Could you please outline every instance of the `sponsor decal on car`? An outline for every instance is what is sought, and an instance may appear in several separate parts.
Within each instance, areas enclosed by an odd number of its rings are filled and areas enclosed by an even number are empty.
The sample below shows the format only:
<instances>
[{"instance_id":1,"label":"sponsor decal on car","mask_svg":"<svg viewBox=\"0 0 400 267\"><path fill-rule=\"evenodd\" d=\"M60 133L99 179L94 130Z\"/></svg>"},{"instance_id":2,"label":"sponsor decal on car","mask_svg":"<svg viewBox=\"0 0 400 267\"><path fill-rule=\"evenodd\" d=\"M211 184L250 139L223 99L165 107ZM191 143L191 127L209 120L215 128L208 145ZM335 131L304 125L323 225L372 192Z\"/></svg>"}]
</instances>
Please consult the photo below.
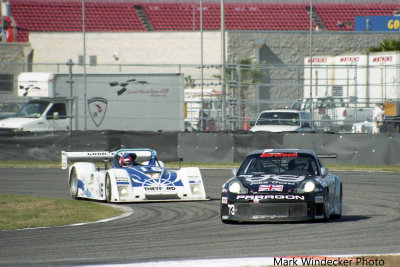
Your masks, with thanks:
<instances>
[{"instance_id":1,"label":"sponsor decal on car","mask_svg":"<svg viewBox=\"0 0 400 267\"><path fill-rule=\"evenodd\" d=\"M236 211L234 204L228 204L228 206L229 214L234 216Z\"/></svg>"},{"instance_id":2,"label":"sponsor decal on car","mask_svg":"<svg viewBox=\"0 0 400 267\"><path fill-rule=\"evenodd\" d=\"M299 182L304 180L306 176L294 176L282 175L278 176L268 175L270 176L252 177L245 178L246 181L251 183L253 185L260 184L264 184L267 180L267 184L272 183L295 185L294 181L295 182Z\"/></svg>"},{"instance_id":3,"label":"sponsor decal on car","mask_svg":"<svg viewBox=\"0 0 400 267\"><path fill-rule=\"evenodd\" d=\"M305 200L305 197L300 195L237 195L236 199L239 200L256 200L254 199L263 200L261 199L268 200Z\"/></svg>"},{"instance_id":4,"label":"sponsor decal on car","mask_svg":"<svg viewBox=\"0 0 400 267\"><path fill-rule=\"evenodd\" d=\"M268 184L264 185L260 185L259 188L258 192L259 191L276 191L280 192L283 191L283 185L275 184Z\"/></svg>"},{"instance_id":5,"label":"sponsor decal on car","mask_svg":"<svg viewBox=\"0 0 400 267\"><path fill-rule=\"evenodd\" d=\"M147 191L172 191L176 190L176 187L164 187L158 186L154 186L152 187L145 187L143 188Z\"/></svg>"},{"instance_id":6,"label":"sponsor decal on car","mask_svg":"<svg viewBox=\"0 0 400 267\"><path fill-rule=\"evenodd\" d=\"M296 152L292 153L277 153L265 152L260 155L261 159L263 157L273 157L277 158L288 157L298 157L298 154Z\"/></svg>"},{"instance_id":7,"label":"sponsor decal on car","mask_svg":"<svg viewBox=\"0 0 400 267\"><path fill-rule=\"evenodd\" d=\"M109 154L109 152L87 152L87 156L108 156Z\"/></svg>"},{"instance_id":8,"label":"sponsor decal on car","mask_svg":"<svg viewBox=\"0 0 400 267\"><path fill-rule=\"evenodd\" d=\"M167 173L164 173L162 177L158 179L154 179L146 175L148 170L143 167L140 167L145 169L145 171L141 172L139 167L139 169L137 169L133 168L129 169L129 174L132 180L132 186L135 187L157 187L161 185L164 187L181 187L184 185L183 184L182 180L178 177L176 172L171 171Z\"/></svg>"},{"instance_id":9,"label":"sponsor decal on car","mask_svg":"<svg viewBox=\"0 0 400 267\"><path fill-rule=\"evenodd\" d=\"M289 182L273 181L267 181L269 182L263 181L259 181L261 182L252 182L251 185L257 185L272 184L288 185L294 185L297 184L293 182Z\"/></svg>"}]
</instances>

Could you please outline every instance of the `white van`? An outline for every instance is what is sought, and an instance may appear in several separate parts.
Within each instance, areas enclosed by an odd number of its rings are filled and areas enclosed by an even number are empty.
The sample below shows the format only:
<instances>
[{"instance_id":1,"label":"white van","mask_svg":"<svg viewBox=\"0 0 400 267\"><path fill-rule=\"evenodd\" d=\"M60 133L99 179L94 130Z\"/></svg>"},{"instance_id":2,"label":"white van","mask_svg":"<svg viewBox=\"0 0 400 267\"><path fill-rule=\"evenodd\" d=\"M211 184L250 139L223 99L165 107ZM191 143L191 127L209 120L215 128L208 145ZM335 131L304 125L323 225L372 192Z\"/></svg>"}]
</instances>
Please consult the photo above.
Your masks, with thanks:
<instances>
[{"instance_id":1,"label":"white van","mask_svg":"<svg viewBox=\"0 0 400 267\"><path fill-rule=\"evenodd\" d=\"M310 112L304 111L281 109L283 110L267 110L262 112L257 119L254 126L249 130L252 132L259 132L263 131L270 132L311 132L315 131Z\"/></svg>"}]
</instances>

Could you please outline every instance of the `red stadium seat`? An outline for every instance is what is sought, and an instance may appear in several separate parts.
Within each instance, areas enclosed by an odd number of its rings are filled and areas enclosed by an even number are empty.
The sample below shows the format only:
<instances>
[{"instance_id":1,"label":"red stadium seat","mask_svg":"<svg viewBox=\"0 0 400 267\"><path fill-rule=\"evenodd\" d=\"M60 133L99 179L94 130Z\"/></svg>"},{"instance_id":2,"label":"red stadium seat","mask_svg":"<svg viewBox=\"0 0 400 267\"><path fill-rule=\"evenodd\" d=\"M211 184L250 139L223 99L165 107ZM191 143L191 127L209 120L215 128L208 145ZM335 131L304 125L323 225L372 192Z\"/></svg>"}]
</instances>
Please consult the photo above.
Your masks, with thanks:
<instances>
[{"instance_id":1,"label":"red stadium seat","mask_svg":"<svg viewBox=\"0 0 400 267\"><path fill-rule=\"evenodd\" d=\"M313 6L314 11L318 14L321 20L327 29L333 31L354 31L354 18L357 16L393 15L394 12L400 8L400 4L396 3L346 3L336 4L318 3ZM337 22L342 22L343 26L339 26Z\"/></svg>"},{"instance_id":2,"label":"red stadium seat","mask_svg":"<svg viewBox=\"0 0 400 267\"><path fill-rule=\"evenodd\" d=\"M133 2L120 0L122 1L87 1L85 7L85 21L86 31L91 32L100 31L104 32L133 31L147 31L135 8L140 7L155 31L198 31L200 27L200 7L198 2L188 3L166 3L161 1L157 3L151 2ZM225 29L230 30L268 30L305 31L309 30L309 3L251 3L225 3ZM9 0L11 8L11 15L14 19L18 28L17 42L27 42L31 31L64 31L69 32L82 31L82 2L74 0L65 1L53 0ZM400 8L400 4L394 3L314 3L313 9L328 31L354 31L354 16L381 15L391 15ZM204 3L203 8L203 30L220 30L220 3ZM338 22L342 22L342 26L338 26Z\"/></svg>"}]
</instances>

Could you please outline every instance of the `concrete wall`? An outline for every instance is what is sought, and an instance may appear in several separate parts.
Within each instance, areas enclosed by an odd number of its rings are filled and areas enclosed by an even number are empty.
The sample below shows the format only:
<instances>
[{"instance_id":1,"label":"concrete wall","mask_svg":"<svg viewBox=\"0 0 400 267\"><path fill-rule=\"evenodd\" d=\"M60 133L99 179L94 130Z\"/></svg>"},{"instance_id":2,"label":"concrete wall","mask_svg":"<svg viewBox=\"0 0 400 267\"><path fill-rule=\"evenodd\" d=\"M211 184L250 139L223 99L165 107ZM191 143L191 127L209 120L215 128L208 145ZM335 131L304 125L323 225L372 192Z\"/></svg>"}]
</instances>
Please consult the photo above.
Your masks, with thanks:
<instances>
[{"instance_id":1,"label":"concrete wall","mask_svg":"<svg viewBox=\"0 0 400 267\"><path fill-rule=\"evenodd\" d=\"M71 133L64 132L48 133L25 133L9 136L0 136L0 160L27 161L60 161L61 151L113 151L119 148L151 148L157 150L160 159L167 162L175 161L177 157L183 157L185 162L213 162L226 163L241 162L248 153L257 149L280 148L295 148L312 150L319 154L336 154L338 158L325 160L326 163L372 165L400 165L400 160L398 153L400 149L400 134L390 134L308 134L250 133L238 132L226 133L222 132L212 133L164 132L100 131L75 131Z\"/></svg>"},{"instance_id":2,"label":"concrete wall","mask_svg":"<svg viewBox=\"0 0 400 267\"><path fill-rule=\"evenodd\" d=\"M97 56L97 67L88 66L87 71L96 73L117 72L121 71L118 65L131 64L159 65L200 64L201 50L201 41L200 32L106 32L96 33L90 32L85 34L86 44L86 64L90 63L89 56ZM34 32L30 34L29 40L34 51L34 63L62 63L72 59L74 63L78 63L78 57L83 55L83 33L48 33ZM204 64L220 64L221 60L220 48L221 40L219 32L205 32L203 36L203 50ZM177 65L173 71L169 66L159 66L153 71L170 73L173 72L178 72ZM49 66L34 66L34 71L49 71ZM147 72L142 65L138 67L129 69L133 72ZM101 66L104 64L114 64L117 66ZM58 72L66 72L64 67ZM125 66L122 72L127 72ZM82 70L76 69L78 73Z\"/></svg>"}]
</instances>

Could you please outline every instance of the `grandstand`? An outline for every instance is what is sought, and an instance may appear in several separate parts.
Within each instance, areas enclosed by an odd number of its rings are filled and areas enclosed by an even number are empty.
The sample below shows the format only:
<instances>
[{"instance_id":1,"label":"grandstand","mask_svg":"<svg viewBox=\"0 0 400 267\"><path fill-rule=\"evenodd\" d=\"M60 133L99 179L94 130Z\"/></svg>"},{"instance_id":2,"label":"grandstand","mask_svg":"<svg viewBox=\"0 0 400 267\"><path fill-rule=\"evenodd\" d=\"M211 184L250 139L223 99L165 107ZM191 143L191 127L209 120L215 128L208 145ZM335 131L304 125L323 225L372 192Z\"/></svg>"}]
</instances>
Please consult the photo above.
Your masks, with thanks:
<instances>
[{"instance_id":1,"label":"grandstand","mask_svg":"<svg viewBox=\"0 0 400 267\"><path fill-rule=\"evenodd\" d=\"M85 31L90 32L116 32L171 31L198 31L200 27L200 7L198 1L192 2L180 2L150 1L146 2L126 1L90 1L85 2ZM256 1L252 3L246 2L230 2L225 4L225 30L278 31L304 31L309 30L310 7L308 3L298 1L278 3ZM29 32L33 31L46 32L77 32L82 31L82 1L70 0L63 1L57 0L10 0L11 14L16 23L18 31L17 42L29 42ZM354 18L358 16L381 15L392 15L398 12L400 3L363 3L314 3L313 8L313 27L323 31L354 31ZM203 29L209 31L220 30L220 5L216 2L208 2L203 4Z\"/></svg>"}]
</instances>

